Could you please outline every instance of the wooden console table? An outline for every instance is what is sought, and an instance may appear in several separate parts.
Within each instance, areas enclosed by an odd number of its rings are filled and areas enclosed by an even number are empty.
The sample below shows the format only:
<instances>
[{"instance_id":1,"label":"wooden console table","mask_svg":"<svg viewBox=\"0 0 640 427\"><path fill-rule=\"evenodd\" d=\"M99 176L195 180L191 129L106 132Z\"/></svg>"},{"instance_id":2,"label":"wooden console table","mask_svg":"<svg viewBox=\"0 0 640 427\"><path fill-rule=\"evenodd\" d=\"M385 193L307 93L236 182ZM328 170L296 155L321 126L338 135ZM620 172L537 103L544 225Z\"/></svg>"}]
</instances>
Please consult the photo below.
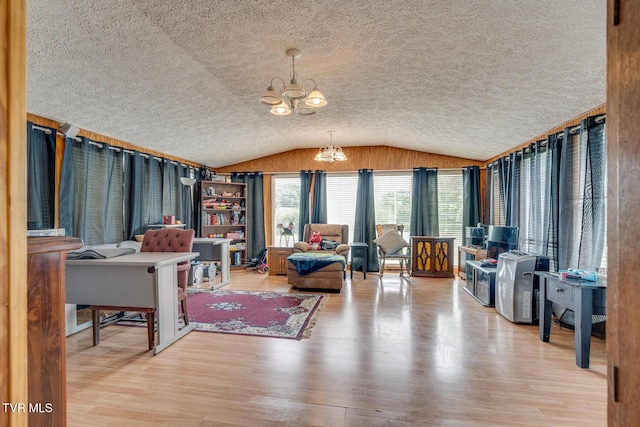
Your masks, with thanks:
<instances>
[{"instance_id":1,"label":"wooden console table","mask_svg":"<svg viewBox=\"0 0 640 427\"><path fill-rule=\"evenodd\" d=\"M458 276L464 280L468 279L467 278L467 271L466 262L471 261L478 261L482 259L487 258L488 250L478 247L462 245L464 246L458 246Z\"/></svg>"},{"instance_id":2,"label":"wooden console table","mask_svg":"<svg viewBox=\"0 0 640 427\"><path fill-rule=\"evenodd\" d=\"M411 236L411 276L419 276L449 278L454 278L453 267L453 260L454 238L441 237Z\"/></svg>"},{"instance_id":3,"label":"wooden console table","mask_svg":"<svg viewBox=\"0 0 640 427\"><path fill-rule=\"evenodd\" d=\"M81 248L83 244L80 238L62 237L27 237L28 282L27 286L28 322L28 393L29 403L42 403L42 412L31 412L28 416L28 426L66 426L66 349L65 326L65 263L67 251ZM44 407L45 403L51 406Z\"/></svg>"}]
</instances>

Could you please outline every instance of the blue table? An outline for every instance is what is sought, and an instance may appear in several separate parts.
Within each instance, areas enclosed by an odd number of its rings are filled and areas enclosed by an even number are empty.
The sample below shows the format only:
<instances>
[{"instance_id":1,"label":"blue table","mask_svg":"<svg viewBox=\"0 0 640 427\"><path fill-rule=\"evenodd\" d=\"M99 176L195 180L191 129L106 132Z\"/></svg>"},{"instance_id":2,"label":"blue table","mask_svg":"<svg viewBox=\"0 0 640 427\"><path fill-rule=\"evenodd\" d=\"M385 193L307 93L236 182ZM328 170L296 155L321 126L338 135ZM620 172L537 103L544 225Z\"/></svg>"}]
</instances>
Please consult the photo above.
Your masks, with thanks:
<instances>
[{"instance_id":1,"label":"blue table","mask_svg":"<svg viewBox=\"0 0 640 427\"><path fill-rule=\"evenodd\" d=\"M599 278L597 282L593 282L575 279L564 279L557 273L535 272L540 277L539 332L541 341L549 342L551 322L552 306L554 302L562 305L574 311L575 315L575 322L576 364L582 368L588 368L589 364L592 324L592 315L606 315L606 278Z\"/></svg>"}]
</instances>

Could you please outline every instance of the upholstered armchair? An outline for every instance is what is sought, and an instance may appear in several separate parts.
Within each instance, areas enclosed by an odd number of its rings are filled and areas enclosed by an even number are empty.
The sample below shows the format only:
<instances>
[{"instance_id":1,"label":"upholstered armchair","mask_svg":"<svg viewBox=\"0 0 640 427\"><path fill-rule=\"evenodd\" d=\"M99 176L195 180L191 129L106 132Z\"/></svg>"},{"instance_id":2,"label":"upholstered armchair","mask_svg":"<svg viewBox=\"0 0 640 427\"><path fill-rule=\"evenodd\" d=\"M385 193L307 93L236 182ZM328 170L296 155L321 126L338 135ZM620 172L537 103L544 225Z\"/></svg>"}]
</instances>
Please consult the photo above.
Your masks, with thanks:
<instances>
[{"instance_id":1,"label":"upholstered armchair","mask_svg":"<svg viewBox=\"0 0 640 427\"><path fill-rule=\"evenodd\" d=\"M318 252L331 252L348 258L349 248L348 241L349 237L347 224L305 224L303 237L303 241L294 243L294 252L308 252L313 250L309 242L313 233L316 232L320 233L322 238L327 240L330 242L337 242L335 249L319 249Z\"/></svg>"}]
</instances>

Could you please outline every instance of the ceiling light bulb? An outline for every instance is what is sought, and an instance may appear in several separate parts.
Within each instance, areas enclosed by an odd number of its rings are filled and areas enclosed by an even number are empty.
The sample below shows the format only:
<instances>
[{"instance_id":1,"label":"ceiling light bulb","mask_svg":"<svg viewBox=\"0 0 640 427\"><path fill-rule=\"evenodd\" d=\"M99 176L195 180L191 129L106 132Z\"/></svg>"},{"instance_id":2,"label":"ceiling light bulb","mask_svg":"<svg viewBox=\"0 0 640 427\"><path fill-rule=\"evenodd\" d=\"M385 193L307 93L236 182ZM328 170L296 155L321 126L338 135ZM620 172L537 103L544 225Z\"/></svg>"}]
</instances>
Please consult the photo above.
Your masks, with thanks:
<instances>
[{"instance_id":1,"label":"ceiling light bulb","mask_svg":"<svg viewBox=\"0 0 640 427\"><path fill-rule=\"evenodd\" d=\"M308 97L305 102L308 105L315 107L323 107L327 105L327 101L326 100L320 91L315 88L314 89L308 96Z\"/></svg>"},{"instance_id":2,"label":"ceiling light bulb","mask_svg":"<svg viewBox=\"0 0 640 427\"><path fill-rule=\"evenodd\" d=\"M340 161L345 161L348 159L342 150L341 147L338 146L334 155L335 160Z\"/></svg>"},{"instance_id":3,"label":"ceiling light bulb","mask_svg":"<svg viewBox=\"0 0 640 427\"><path fill-rule=\"evenodd\" d=\"M291 114L291 110L287 104L283 102L281 102L278 104L273 106L270 111L273 115L283 116Z\"/></svg>"}]
</instances>

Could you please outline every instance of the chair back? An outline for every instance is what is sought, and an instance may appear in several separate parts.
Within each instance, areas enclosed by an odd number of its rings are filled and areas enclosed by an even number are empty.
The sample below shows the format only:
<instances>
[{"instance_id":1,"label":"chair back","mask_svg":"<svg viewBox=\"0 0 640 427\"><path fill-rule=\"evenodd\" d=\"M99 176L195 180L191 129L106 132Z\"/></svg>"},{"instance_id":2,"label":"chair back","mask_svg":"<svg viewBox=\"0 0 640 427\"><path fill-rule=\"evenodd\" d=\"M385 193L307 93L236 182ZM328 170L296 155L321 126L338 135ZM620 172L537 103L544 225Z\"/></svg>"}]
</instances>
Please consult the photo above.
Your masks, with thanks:
<instances>
[{"instance_id":1,"label":"chair back","mask_svg":"<svg viewBox=\"0 0 640 427\"><path fill-rule=\"evenodd\" d=\"M142 243L141 252L192 252L193 242L195 232L191 229L186 230L171 228L162 228L164 229L152 230L148 230L145 234Z\"/></svg>"},{"instance_id":2,"label":"chair back","mask_svg":"<svg viewBox=\"0 0 640 427\"><path fill-rule=\"evenodd\" d=\"M319 224L315 223L313 224L305 224L303 241L308 243L313 232L319 232L323 238L332 241L336 241L340 244L348 244L349 235L348 228L348 224Z\"/></svg>"},{"instance_id":3,"label":"chair back","mask_svg":"<svg viewBox=\"0 0 640 427\"><path fill-rule=\"evenodd\" d=\"M141 252L191 252L193 247L193 243L195 232L192 228L185 230L173 228L164 228L156 230L148 230L145 234L142 243ZM188 282L188 276L190 265L190 261L185 261L178 264L178 285L182 290L186 290Z\"/></svg>"},{"instance_id":4,"label":"chair back","mask_svg":"<svg viewBox=\"0 0 640 427\"><path fill-rule=\"evenodd\" d=\"M386 232L391 229L397 229L401 236L403 235L404 225L402 224L377 224L376 227L377 237L379 237Z\"/></svg>"}]
</instances>

